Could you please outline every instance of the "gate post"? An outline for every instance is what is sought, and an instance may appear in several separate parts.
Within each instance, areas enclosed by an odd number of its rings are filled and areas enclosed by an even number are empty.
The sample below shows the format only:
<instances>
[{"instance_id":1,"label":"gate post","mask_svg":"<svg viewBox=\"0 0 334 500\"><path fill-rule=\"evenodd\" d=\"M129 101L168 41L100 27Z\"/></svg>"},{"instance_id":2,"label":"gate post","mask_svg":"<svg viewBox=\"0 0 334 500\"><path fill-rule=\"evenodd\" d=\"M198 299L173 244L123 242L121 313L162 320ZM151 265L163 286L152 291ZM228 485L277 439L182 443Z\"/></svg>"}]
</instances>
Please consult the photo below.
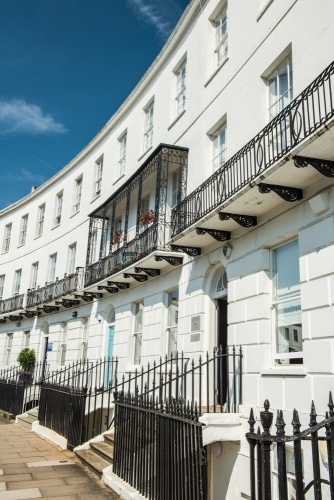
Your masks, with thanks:
<instances>
[{"instance_id":1,"label":"gate post","mask_svg":"<svg viewBox=\"0 0 334 500\"><path fill-rule=\"evenodd\" d=\"M263 429L261 446L263 463L262 470L262 498L266 500L271 500L271 472L270 453L270 449L272 442L271 438L270 430L273 420L273 413L269 411L270 404L268 400L265 400L264 405L265 410L260 412L260 418Z\"/></svg>"}]
</instances>

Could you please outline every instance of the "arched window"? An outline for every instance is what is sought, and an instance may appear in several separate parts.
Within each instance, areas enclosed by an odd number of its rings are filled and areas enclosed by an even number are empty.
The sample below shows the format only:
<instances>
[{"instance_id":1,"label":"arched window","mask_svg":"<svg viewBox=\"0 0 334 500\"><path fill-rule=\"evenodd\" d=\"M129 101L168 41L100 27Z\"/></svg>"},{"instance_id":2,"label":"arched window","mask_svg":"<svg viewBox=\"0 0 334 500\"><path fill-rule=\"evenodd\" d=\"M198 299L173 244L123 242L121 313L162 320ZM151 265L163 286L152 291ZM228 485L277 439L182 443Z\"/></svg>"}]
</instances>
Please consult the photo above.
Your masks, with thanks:
<instances>
[{"instance_id":1,"label":"arched window","mask_svg":"<svg viewBox=\"0 0 334 500\"><path fill-rule=\"evenodd\" d=\"M218 294L227 294L228 286L227 275L226 270L225 270L220 273L220 274L217 281L216 292Z\"/></svg>"}]
</instances>

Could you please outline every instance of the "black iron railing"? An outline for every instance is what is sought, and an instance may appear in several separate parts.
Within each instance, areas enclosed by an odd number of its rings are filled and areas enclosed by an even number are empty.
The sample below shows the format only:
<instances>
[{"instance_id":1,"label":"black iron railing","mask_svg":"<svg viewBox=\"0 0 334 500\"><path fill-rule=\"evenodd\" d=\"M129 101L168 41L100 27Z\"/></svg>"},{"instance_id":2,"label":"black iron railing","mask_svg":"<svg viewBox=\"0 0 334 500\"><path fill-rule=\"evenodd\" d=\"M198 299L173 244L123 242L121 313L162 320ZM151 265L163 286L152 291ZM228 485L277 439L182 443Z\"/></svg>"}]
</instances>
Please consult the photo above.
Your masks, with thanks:
<instances>
[{"instance_id":1,"label":"black iron railing","mask_svg":"<svg viewBox=\"0 0 334 500\"><path fill-rule=\"evenodd\" d=\"M154 222L151 226L147 228L134 239L120 247L111 254L103 258L99 261L89 266L86 271L85 282L85 287L110 276L116 273L141 259L158 248L159 248L159 244L158 233L162 230L161 226L158 222ZM166 249L164 247L160 249Z\"/></svg>"},{"instance_id":2,"label":"black iron railing","mask_svg":"<svg viewBox=\"0 0 334 500\"><path fill-rule=\"evenodd\" d=\"M140 492L144 497L154 500L205 500L207 496L206 478L207 474L205 449L203 445L202 434L202 424L198 422L199 413L197 407L174 399L168 400L163 404L148 395L131 395L121 392L116 395L115 428L114 443L113 472Z\"/></svg>"},{"instance_id":3,"label":"black iron railing","mask_svg":"<svg viewBox=\"0 0 334 500\"><path fill-rule=\"evenodd\" d=\"M251 431L245 435L250 445L250 470L251 500L271 500L271 498L304 500L307 493L317 500L324 498L334 498L334 406L331 393L330 393L328 406L330 411L326 413L326 418L318 423L315 407L313 401L311 407L309 428L300 431L301 425L297 411L293 410L292 434L285 434L285 423L282 410L277 412L276 427L276 434L270 433L274 415L269 410L270 405L267 399L264 403L264 411L260 411L260 419L262 427L262 433L259 427L255 433L255 422L253 410L251 410L249 422ZM293 460L287 460L287 454L290 449ZM328 473L327 477L323 479L322 474L327 469ZM277 491L273 492L273 480L275 480ZM325 443L325 448L320 450L320 443ZM321 466L320 458L321 454L325 467Z\"/></svg>"},{"instance_id":4,"label":"black iron railing","mask_svg":"<svg viewBox=\"0 0 334 500\"><path fill-rule=\"evenodd\" d=\"M334 116L334 83L333 79L334 67L334 61L296 98L267 125L257 136L250 141L202 184L173 209L171 218L172 228L172 238L217 208L233 195L244 187L248 185L305 139L315 132Z\"/></svg>"},{"instance_id":5,"label":"black iron railing","mask_svg":"<svg viewBox=\"0 0 334 500\"><path fill-rule=\"evenodd\" d=\"M47 284L43 287L37 288L33 290L28 290L27 297L27 307L32 307L55 300L82 289L84 285L84 268L78 268L76 272L65 276L61 279Z\"/></svg>"},{"instance_id":6,"label":"black iron railing","mask_svg":"<svg viewBox=\"0 0 334 500\"><path fill-rule=\"evenodd\" d=\"M18 311L24 308L24 304L25 294L20 294L0 301L0 314L6 314L11 312Z\"/></svg>"},{"instance_id":7,"label":"black iron railing","mask_svg":"<svg viewBox=\"0 0 334 500\"><path fill-rule=\"evenodd\" d=\"M30 372L25 372L18 365L0 370L0 409L7 412L11 413L15 416L21 414L30 409L39 405L40 390L44 365L44 363L36 363ZM48 365L45 369L48 370Z\"/></svg>"},{"instance_id":8,"label":"black iron railing","mask_svg":"<svg viewBox=\"0 0 334 500\"><path fill-rule=\"evenodd\" d=\"M211 357L207 354L204 358L199 357L197 362L186 357L182 353L159 359L138 370L118 376L118 359L103 359L96 362L82 361L72 364L64 369L46 374L42 386L44 406L40 405L39 418L41 425L52 425L51 429L68 438L69 428L61 419L67 418L58 399L63 398L67 405L73 393L73 406L77 404L78 398L84 399L84 419L81 433L76 435L80 442L75 442L74 447L107 430L112 425L114 414L114 393L146 397L159 402L159 406L171 405L173 401L183 404L189 404L198 415L208 412L236 412L242 401L242 349L233 347L230 353L224 353L216 348ZM54 392L57 400L57 406L52 402ZM76 428L79 424L74 422L72 414L71 421Z\"/></svg>"}]
</instances>

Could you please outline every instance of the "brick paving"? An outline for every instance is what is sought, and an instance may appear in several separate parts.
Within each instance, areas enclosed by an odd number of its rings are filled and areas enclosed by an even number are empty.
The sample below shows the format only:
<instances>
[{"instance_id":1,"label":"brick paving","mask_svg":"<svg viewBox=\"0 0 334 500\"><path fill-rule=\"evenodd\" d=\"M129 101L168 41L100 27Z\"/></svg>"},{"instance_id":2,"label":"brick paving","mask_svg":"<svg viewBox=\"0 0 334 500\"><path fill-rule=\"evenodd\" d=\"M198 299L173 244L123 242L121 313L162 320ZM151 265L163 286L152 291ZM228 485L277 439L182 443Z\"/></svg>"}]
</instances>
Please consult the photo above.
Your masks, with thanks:
<instances>
[{"instance_id":1,"label":"brick paving","mask_svg":"<svg viewBox=\"0 0 334 500\"><path fill-rule=\"evenodd\" d=\"M39 498L57 500L116 500L120 498L116 493L105 487L73 461L73 453L61 449L34 433L16 424L0 420L0 500L25 500Z\"/></svg>"}]
</instances>

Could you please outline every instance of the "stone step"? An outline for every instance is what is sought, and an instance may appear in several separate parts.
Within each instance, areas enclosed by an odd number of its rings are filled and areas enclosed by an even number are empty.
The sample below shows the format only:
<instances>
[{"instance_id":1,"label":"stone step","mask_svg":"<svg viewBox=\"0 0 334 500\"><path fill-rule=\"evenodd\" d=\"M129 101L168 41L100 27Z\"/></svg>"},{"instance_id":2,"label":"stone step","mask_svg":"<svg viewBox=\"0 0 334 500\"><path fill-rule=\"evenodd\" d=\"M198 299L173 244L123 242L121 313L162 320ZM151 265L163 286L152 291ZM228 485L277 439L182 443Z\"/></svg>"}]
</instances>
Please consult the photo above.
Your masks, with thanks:
<instances>
[{"instance_id":1,"label":"stone step","mask_svg":"<svg viewBox=\"0 0 334 500\"><path fill-rule=\"evenodd\" d=\"M29 414L24 414L17 417L17 424L20 425L20 426L28 429L31 430L32 426L32 423L36 421L37 419L34 417L27 415Z\"/></svg>"},{"instance_id":2,"label":"stone step","mask_svg":"<svg viewBox=\"0 0 334 500\"><path fill-rule=\"evenodd\" d=\"M110 431L103 434L104 440L107 443L112 446L113 446L114 442L114 431Z\"/></svg>"},{"instance_id":3,"label":"stone step","mask_svg":"<svg viewBox=\"0 0 334 500\"><path fill-rule=\"evenodd\" d=\"M27 412L29 416L34 417L37 421L38 419L38 415L39 409L40 408L36 407L32 409Z\"/></svg>"},{"instance_id":4,"label":"stone step","mask_svg":"<svg viewBox=\"0 0 334 500\"><path fill-rule=\"evenodd\" d=\"M91 471L100 478L102 478L102 470L106 467L110 466L110 462L104 459L95 453L90 449L85 449L83 450L77 450L75 453L75 457L78 462L80 462L83 467Z\"/></svg>"},{"instance_id":5,"label":"stone step","mask_svg":"<svg viewBox=\"0 0 334 500\"><path fill-rule=\"evenodd\" d=\"M105 460L109 462L109 464L112 464L113 460L113 446L105 442L93 442L89 444L92 451L93 451L98 455Z\"/></svg>"}]
</instances>

